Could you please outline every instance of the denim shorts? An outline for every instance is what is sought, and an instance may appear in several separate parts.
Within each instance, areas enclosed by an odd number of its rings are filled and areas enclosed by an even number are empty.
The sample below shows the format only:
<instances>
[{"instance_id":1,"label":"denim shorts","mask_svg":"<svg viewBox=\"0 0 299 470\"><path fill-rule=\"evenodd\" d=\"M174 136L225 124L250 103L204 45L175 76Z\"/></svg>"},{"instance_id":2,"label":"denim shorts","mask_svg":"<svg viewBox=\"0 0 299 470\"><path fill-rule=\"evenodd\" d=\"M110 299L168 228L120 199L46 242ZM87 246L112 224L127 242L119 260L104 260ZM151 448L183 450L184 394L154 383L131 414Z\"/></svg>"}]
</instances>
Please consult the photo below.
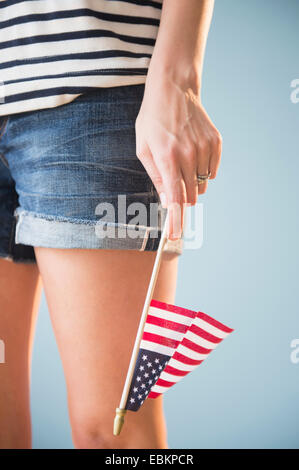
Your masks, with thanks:
<instances>
[{"instance_id":1,"label":"denim shorts","mask_svg":"<svg viewBox=\"0 0 299 470\"><path fill-rule=\"evenodd\" d=\"M57 107L14 114L0 117L0 257L17 262L36 262L33 246L59 248L113 249L148 251L157 251L165 214L153 183L136 155L135 122L142 102L145 84L139 84L95 89L81 95L69 103ZM183 239L175 241L168 241L164 250L182 254Z\"/></svg>"}]
</instances>

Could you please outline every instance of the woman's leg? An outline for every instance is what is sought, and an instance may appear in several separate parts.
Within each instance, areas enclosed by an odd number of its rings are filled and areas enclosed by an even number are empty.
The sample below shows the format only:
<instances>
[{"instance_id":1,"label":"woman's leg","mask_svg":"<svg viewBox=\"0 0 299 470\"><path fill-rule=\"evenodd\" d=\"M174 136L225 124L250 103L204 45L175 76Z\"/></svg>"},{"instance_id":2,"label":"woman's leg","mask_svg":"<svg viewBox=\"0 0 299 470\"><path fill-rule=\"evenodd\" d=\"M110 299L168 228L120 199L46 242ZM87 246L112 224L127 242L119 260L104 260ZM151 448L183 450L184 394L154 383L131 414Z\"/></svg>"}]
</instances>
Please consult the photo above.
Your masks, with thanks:
<instances>
[{"instance_id":1,"label":"woman's leg","mask_svg":"<svg viewBox=\"0 0 299 470\"><path fill-rule=\"evenodd\" d=\"M64 249L36 247L35 252L41 275L52 321L63 364L67 385L69 409L74 445L79 448L167 448L166 432L161 399L148 399L137 413L128 411L125 425L120 436L114 437L112 433L115 410L119 403L123 386L156 253L126 250ZM154 297L165 302L174 303L178 255L164 252Z\"/></svg>"},{"instance_id":2,"label":"woman's leg","mask_svg":"<svg viewBox=\"0 0 299 470\"><path fill-rule=\"evenodd\" d=\"M36 316L38 311L41 291L41 282L36 264L15 263L4 259L0 259L0 339L4 342L5 350L4 363L0 363L0 448L4 449L31 448L30 397L29 388L30 382L30 365L33 335Z\"/></svg>"}]
</instances>

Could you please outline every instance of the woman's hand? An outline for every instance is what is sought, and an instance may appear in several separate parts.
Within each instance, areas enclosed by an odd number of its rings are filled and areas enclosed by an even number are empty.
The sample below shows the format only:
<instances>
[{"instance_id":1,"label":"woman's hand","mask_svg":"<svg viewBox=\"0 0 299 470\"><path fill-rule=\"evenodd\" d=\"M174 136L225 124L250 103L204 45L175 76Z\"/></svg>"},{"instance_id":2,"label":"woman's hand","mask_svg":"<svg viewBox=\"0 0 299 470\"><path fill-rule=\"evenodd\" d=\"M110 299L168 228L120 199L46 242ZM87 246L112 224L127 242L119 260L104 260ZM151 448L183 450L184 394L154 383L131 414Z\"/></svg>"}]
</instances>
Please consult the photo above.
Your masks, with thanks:
<instances>
[{"instance_id":1,"label":"woman's hand","mask_svg":"<svg viewBox=\"0 0 299 470\"><path fill-rule=\"evenodd\" d=\"M183 219L185 204L194 205L197 201L198 195L206 191L208 183L198 184L197 175L206 175L211 172L210 180L215 178L220 161L222 142L221 135L211 121L202 105L196 86L180 83L171 76L158 76L154 74L148 76L143 101L135 123L137 156L145 168L160 196L162 206L168 208L169 214L169 228L168 237L173 240L180 237L183 225Z\"/></svg>"}]
</instances>

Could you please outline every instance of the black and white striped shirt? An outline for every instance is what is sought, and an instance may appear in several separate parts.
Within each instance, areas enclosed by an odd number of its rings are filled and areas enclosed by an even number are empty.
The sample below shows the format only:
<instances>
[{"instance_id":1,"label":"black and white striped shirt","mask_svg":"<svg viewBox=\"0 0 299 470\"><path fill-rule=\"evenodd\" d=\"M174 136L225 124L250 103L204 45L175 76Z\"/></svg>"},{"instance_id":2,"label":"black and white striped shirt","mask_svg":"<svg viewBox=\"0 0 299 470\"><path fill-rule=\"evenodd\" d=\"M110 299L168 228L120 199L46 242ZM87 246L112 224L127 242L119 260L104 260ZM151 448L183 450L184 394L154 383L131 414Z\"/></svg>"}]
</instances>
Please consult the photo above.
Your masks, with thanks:
<instances>
[{"instance_id":1,"label":"black and white striped shirt","mask_svg":"<svg viewBox=\"0 0 299 470\"><path fill-rule=\"evenodd\" d=\"M84 92L95 87L108 87L144 83L156 39L161 16L162 0L4 0L0 0L0 116L58 106L71 101Z\"/></svg>"}]
</instances>

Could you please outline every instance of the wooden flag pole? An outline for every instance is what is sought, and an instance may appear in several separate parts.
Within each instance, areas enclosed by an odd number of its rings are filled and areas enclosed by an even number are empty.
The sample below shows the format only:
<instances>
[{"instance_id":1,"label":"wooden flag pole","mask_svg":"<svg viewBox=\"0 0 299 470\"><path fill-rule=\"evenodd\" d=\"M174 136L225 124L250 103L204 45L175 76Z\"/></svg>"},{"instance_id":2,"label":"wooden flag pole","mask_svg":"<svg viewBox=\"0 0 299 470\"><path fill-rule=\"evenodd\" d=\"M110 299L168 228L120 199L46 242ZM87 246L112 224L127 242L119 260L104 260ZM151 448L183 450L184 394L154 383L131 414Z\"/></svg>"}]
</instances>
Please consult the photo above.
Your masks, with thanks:
<instances>
[{"instance_id":1,"label":"wooden flag pole","mask_svg":"<svg viewBox=\"0 0 299 470\"><path fill-rule=\"evenodd\" d=\"M113 433L115 436L120 434L124 421L124 417L127 411L125 408L131 383L138 354L148 311L153 294L159 271L160 263L161 262L164 245L167 240L168 214L168 210L167 213L157 252L147 293L141 317L133 350L127 374L119 407L116 410L116 414L114 420L114 424Z\"/></svg>"}]
</instances>

